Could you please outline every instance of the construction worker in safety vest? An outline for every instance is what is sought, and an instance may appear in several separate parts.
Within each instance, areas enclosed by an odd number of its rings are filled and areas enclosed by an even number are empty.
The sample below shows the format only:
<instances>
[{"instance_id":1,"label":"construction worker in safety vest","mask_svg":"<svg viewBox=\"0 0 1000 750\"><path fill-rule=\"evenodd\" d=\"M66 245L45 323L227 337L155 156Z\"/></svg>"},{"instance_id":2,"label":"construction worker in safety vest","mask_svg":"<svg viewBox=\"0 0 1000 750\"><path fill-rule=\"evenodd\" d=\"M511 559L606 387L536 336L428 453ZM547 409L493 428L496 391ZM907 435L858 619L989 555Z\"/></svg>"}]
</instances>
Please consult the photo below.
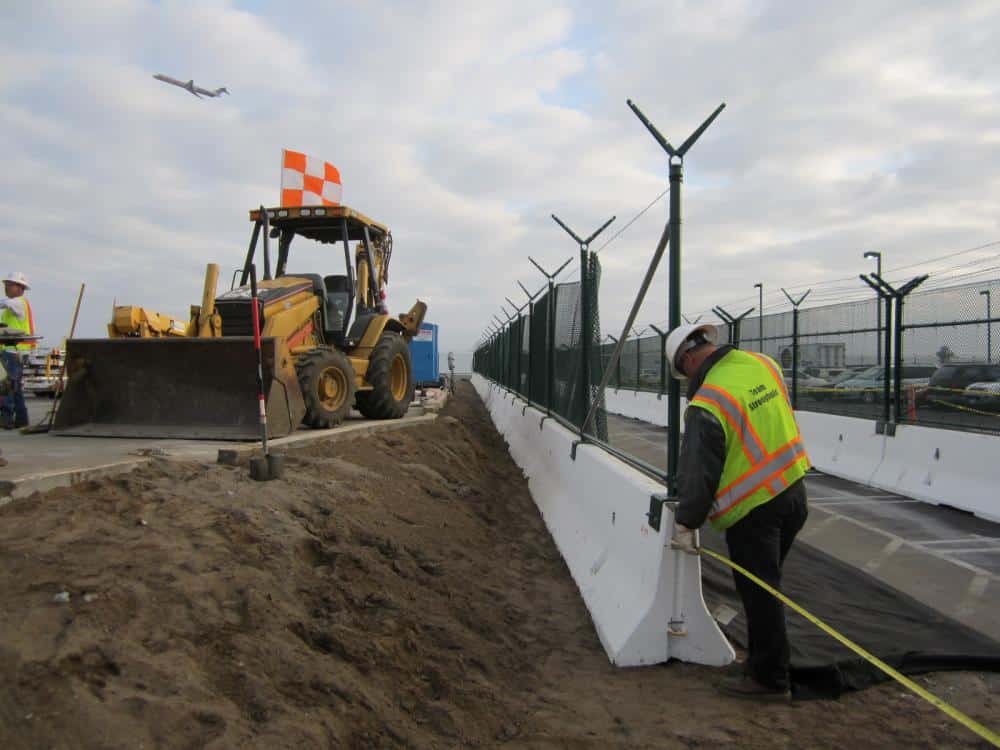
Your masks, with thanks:
<instances>
[{"instance_id":1,"label":"construction worker in safety vest","mask_svg":"<svg viewBox=\"0 0 1000 750\"><path fill-rule=\"evenodd\" d=\"M0 354L10 382L10 393L4 398L0 413L0 424L7 430L28 425L28 416L22 388L22 359L36 346L36 342L27 342L0 346ZM26 275L15 270L3 279L5 296L0 302L0 326L6 326L0 330L7 333L20 332L26 335L35 335L35 327L31 306L24 294L30 288Z\"/></svg>"},{"instance_id":2,"label":"construction worker in safety vest","mask_svg":"<svg viewBox=\"0 0 1000 750\"><path fill-rule=\"evenodd\" d=\"M695 531L707 520L714 529L725 532L730 559L780 591L782 564L808 513L804 477L810 465L777 363L766 355L742 351L730 345L716 346L717 332L713 325L683 325L669 332L665 353L674 377L688 380L687 405L678 471L678 499L673 547L695 552ZM748 632L748 650L741 674L724 679L718 688L727 695L763 700L786 700L790 697L789 648L782 602L734 570L735 585L744 606Z\"/></svg>"}]
</instances>

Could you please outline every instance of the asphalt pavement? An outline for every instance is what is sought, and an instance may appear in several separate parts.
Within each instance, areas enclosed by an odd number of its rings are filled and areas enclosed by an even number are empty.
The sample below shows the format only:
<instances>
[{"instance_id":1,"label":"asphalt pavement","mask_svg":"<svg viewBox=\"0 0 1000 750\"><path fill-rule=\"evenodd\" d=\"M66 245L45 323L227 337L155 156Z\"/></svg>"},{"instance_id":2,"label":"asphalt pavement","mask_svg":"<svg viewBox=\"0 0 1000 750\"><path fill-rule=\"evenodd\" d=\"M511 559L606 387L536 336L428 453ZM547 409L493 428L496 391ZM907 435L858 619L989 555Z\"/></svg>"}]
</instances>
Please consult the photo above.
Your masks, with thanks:
<instances>
[{"instance_id":1,"label":"asphalt pavement","mask_svg":"<svg viewBox=\"0 0 1000 750\"><path fill-rule=\"evenodd\" d=\"M813 471L806 477L810 509L809 519L798 540L839 559L960 622L1000 641L1000 525L947 506L933 505ZM665 471L667 458L667 430L641 421L608 414L609 442L615 447Z\"/></svg>"}]
</instances>

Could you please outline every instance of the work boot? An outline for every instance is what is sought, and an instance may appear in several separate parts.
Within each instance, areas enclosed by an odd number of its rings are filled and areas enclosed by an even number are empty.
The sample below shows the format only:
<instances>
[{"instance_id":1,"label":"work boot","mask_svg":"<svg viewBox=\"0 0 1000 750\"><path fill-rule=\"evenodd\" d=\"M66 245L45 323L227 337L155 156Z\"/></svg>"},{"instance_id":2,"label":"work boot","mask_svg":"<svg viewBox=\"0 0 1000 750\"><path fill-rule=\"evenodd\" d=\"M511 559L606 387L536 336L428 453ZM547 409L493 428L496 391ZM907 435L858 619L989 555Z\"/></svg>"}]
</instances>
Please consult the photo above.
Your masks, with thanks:
<instances>
[{"instance_id":1,"label":"work boot","mask_svg":"<svg viewBox=\"0 0 1000 750\"><path fill-rule=\"evenodd\" d=\"M786 688L774 688L764 685L748 674L726 677L716 686L718 690L725 695L738 698L756 700L764 702L788 702L791 697L790 690Z\"/></svg>"}]
</instances>

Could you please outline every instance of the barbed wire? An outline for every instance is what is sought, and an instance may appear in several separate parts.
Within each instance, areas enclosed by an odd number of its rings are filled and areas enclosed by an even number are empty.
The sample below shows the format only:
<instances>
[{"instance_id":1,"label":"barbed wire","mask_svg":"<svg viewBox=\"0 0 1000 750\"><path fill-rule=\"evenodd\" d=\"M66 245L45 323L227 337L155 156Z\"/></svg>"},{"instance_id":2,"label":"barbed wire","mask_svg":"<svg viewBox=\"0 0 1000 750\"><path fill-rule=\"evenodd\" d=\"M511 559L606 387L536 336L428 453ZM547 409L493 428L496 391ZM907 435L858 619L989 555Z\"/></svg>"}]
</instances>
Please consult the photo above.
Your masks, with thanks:
<instances>
[{"instance_id":1,"label":"barbed wire","mask_svg":"<svg viewBox=\"0 0 1000 750\"><path fill-rule=\"evenodd\" d=\"M872 298L872 291L855 285L858 281L858 274L791 285L784 288L791 293L807 289L812 290L805 309L822 306L818 303L835 301L847 303L863 301ZM968 267L992 261L997 256L987 256L933 271L934 277L924 290L929 291L940 288L960 279L968 279L998 270L1000 265L954 274ZM882 277L894 285L904 280L898 272L935 264L945 260L1000 246L1000 239L940 255L883 269ZM624 225L601 245L594 253L599 253L621 237L633 224L669 193L669 185L639 211ZM768 306L783 306L788 303L779 289L768 289L763 296L768 304L764 304L760 313L766 315ZM728 307L754 302L759 305L760 295L749 295L723 303ZM558 283L572 283L579 279L579 268L574 268L567 277ZM711 309L687 314L693 316L715 315ZM661 321L658 326L666 325L666 321Z\"/></svg>"}]
</instances>

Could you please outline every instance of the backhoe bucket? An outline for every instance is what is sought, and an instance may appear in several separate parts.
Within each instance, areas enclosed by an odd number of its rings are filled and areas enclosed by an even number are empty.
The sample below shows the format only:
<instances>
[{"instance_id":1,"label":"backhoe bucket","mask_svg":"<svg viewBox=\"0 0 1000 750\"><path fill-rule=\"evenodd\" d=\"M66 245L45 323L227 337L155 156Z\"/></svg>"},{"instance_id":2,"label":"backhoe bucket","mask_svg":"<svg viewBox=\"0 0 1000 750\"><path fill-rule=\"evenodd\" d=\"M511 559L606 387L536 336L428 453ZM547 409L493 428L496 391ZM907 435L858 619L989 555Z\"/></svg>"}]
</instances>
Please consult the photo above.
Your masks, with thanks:
<instances>
[{"instance_id":1,"label":"backhoe bucket","mask_svg":"<svg viewBox=\"0 0 1000 750\"><path fill-rule=\"evenodd\" d=\"M51 430L61 435L234 440L253 440L261 438L257 383L257 359L252 336L217 338L148 338L78 339L67 342L66 357L68 381ZM264 393L267 397L268 437L282 437L297 428L306 412L290 354L277 338L262 339Z\"/></svg>"}]
</instances>

